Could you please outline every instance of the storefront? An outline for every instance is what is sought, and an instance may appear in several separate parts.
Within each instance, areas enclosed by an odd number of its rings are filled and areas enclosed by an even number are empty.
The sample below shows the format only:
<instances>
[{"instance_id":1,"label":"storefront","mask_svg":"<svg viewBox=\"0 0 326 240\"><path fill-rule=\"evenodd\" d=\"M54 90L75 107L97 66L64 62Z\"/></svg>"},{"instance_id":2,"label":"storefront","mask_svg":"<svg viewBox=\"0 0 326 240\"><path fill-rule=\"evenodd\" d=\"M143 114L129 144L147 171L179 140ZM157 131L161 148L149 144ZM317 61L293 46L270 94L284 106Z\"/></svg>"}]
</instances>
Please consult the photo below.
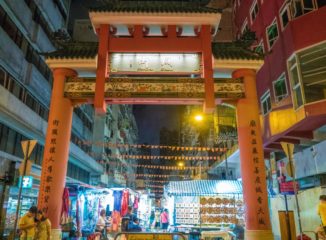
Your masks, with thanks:
<instances>
[{"instance_id":1,"label":"storefront","mask_svg":"<svg viewBox=\"0 0 326 240\"><path fill-rule=\"evenodd\" d=\"M37 206L37 201L39 185L39 180L36 179L30 176L25 176L22 187L22 192L19 212L18 213L18 219L22 216L28 211L31 206ZM9 196L8 200L5 204L6 209L4 234L3 237L9 236L12 231L14 230L14 226L16 218L16 214L18 201L18 191L19 193L18 182L17 185L9 187Z\"/></svg>"},{"instance_id":2,"label":"storefront","mask_svg":"<svg viewBox=\"0 0 326 240\"><path fill-rule=\"evenodd\" d=\"M231 224L241 225L244 226L244 207L242 193L242 185L240 181L218 180L195 180L191 181L184 181L170 182L165 189L166 207L169 211L170 215L170 224L174 229L175 231L188 232L220 231L224 231L229 228Z\"/></svg>"}]
</instances>

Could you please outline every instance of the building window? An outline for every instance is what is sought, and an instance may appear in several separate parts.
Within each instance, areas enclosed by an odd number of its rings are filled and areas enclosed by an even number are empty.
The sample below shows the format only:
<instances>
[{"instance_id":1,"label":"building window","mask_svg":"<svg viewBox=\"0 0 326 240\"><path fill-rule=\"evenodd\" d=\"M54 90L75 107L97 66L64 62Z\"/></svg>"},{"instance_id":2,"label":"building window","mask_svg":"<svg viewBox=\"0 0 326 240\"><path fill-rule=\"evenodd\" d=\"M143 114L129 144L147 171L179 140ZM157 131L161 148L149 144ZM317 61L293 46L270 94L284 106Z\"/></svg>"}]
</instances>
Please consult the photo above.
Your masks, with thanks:
<instances>
[{"instance_id":1,"label":"building window","mask_svg":"<svg viewBox=\"0 0 326 240\"><path fill-rule=\"evenodd\" d=\"M283 30L286 27L289 22L291 18L289 17L291 16L290 13L289 5L287 3L280 12L280 16L282 28Z\"/></svg>"},{"instance_id":2,"label":"building window","mask_svg":"<svg viewBox=\"0 0 326 240\"><path fill-rule=\"evenodd\" d=\"M286 77L284 72L277 80L273 82L273 87L275 99L276 102L282 101L281 100L288 96L288 94L286 82Z\"/></svg>"},{"instance_id":3,"label":"building window","mask_svg":"<svg viewBox=\"0 0 326 240\"><path fill-rule=\"evenodd\" d=\"M326 100L326 42L322 43L303 50L297 53L293 58L288 61L290 77L291 77L290 81L294 94L294 101L296 104L296 108L303 104Z\"/></svg>"},{"instance_id":4,"label":"building window","mask_svg":"<svg viewBox=\"0 0 326 240\"><path fill-rule=\"evenodd\" d=\"M27 89L17 80L2 68L0 66L0 84L15 96L22 102L46 121L48 120L48 110L45 106L40 103L40 101L31 94L28 89Z\"/></svg>"},{"instance_id":5,"label":"building window","mask_svg":"<svg viewBox=\"0 0 326 240\"><path fill-rule=\"evenodd\" d=\"M261 107L263 115L264 115L268 114L271 110L271 99L270 92L269 90L265 92L261 98Z\"/></svg>"},{"instance_id":6,"label":"building window","mask_svg":"<svg viewBox=\"0 0 326 240\"><path fill-rule=\"evenodd\" d=\"M257 0L253 3L253 4L250 10L251 23L253 23L257 16L259 10L259 6Z\"/></svg>"},{"instance_id":7,"label":"building window","mask_svg":"<svg viewBox=\"0 0 326 240\"><path fill-rule=\"evenodd\" d=\"M261 40L258 45L254 46L253 51L261 55L263 55L265 51L264 52L264 47L263 40Z\"/></svg>"},{"instance_id":8,"label":"building window","mask_svg":"<svg viewBox=\"0 0 326 240\"><path fill-rule=\"evenodd\" d=\"M268 26L266 30L268 42L269 48L270 50L276 41L278 37L278 30L277 23L276 19L275 19L272 24Z\"/></svg>"},{"instance_id":9,"label":"building window","mask_svg":"<svg viewBox=\"0 0 326 240\"><path fill-rule=\"evenodd\" d=\"M294 0L290 3L292 3L291 7L292 15L295 18L307 13L308 13L326 4L324 0Z\"/></svg>"},{"instance_id":10,"label":"building window","mask_svg":"<svg viewBox=\"0 0 326 240\"><path fill-rule=\"evenodd\" d=\"M290 60L288 64L289 70L290 81L292 89L293 97L293 101L295 109L296 109L304 104L302 93L301 83L299 70L298 67L296 56Z\"/></svg>"}]
</instances>

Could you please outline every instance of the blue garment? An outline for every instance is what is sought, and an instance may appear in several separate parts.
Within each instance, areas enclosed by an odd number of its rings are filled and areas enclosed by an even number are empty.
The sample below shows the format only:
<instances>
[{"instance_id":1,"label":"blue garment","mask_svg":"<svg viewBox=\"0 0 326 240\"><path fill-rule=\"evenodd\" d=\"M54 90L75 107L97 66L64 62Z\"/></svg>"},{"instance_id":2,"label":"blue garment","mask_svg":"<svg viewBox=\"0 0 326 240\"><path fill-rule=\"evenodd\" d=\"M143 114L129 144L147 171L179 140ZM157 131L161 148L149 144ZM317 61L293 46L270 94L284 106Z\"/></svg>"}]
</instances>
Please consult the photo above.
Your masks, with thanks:
<instances>
[{"instance_id":1,"label":"blue garment","mask_svg":"<svg viewBox=\"0 0 326 240\"><path fill-rule=\"evenodd\" d=\"M135 224L135 223L131 221L130 223L129 221L128 228L128 232L140 232L142 231L141 227L137 224Z\"/></svg>"},{"instance_id":2,"label":"blue garment","mask_svg":"<svg viewBox=\"0 0 326 240\"><path fill-rule=\"evenodd\" d=\"M114 206L113 210L118 211L120 212L121 210L122 193L122 191L119 191L115 190L113 192L114 202Z\"/></svg>"}]
</instances>

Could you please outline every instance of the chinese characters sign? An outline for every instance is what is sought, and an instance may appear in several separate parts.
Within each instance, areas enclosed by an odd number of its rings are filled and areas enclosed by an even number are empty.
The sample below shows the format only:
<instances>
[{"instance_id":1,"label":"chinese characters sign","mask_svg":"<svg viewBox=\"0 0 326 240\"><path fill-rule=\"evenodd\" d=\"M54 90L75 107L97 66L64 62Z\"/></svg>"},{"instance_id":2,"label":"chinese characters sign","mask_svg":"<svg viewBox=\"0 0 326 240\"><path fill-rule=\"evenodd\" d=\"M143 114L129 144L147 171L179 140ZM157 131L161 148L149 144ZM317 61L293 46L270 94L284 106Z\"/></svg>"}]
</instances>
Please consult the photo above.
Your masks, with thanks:
<instances>
[{"instance_id":1,"label":"chinese characters sign","mask_svg":"<svg viewBox=\"0 0 326 240\"><path fill-rule=\"evenodd\" d=\"M266 225L265 218L265 214L269 215L268 214L268 213L269 212L265 213L263 204L264 204L265 199L264 198L265 196L263 192L263 188L265 187L264 182L264 181L261 177L261 172L259 171L265 171L260 166L262 163L263 159L260 159L258 151L257 140L258 137L260 137L258 133L257 128L258 128L257 123L255 120L251 120L250 123L250 134L251 140L250 138L252 157L253 164L254 182L254 186L256 194L257 199L256 200L257 204L257 208L256 212L259 226L260 225Z\"/></svg>"},{"instance_id":2,"label":"chinese characters sign","mask_svg":"<svg viewBox=\"0 0 326 240\"><path fill-rule=\"evenodd\" d=\"M164 73L200 73L200 63L201 55L197 54L184 53L182 54L160 53L113 53L112 52L109 67L111 73L148 73L146 72L153 73L157 72Z\"/></svg>"},{"instance_id":3,"label":"chinese characters sign","mask_svg":"<svg viewBox=\"0 0 326 240\"><path fill-rule=\"evenodd\" d=\"M47 159L45 159L45 174L42 174L42 177L44 177L45 182L43 186L42 196L40 200L44 203L42 205L43 207L42 211L43 210L46 214L48 212L48 208L47 206L50 198L51 190L51 186L53 183L52 170L53 172L53 165L56 151L57 151L56 147L57 143L58 130L59 124L59 120L53 120L52 123L52 128L50 133L50 140L48 144L50 144L50 146L48 149Z\"/></svg>"}]
</instances>

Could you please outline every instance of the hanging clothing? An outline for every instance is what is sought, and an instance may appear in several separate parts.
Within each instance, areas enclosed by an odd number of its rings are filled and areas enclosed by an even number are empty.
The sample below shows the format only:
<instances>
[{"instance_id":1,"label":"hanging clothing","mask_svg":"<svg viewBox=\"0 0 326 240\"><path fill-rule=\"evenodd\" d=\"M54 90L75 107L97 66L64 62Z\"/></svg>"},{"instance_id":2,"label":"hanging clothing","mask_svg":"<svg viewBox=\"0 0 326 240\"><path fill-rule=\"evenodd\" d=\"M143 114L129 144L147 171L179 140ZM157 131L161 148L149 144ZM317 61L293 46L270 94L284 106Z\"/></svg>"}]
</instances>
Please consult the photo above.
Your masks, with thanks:
<instances>
[{"instance_id":1,"label":"hanging clothing","mask_svg":"<svg viewBox=\"0 0 326 240\"><path fill-rule=\"evenodd\" d=\"M118 211L120 212L121 210L122 193L122 191L118 191L114 190L113 192L114 202L114 206L113 210Z\"/></svg>"},{"instance_id":2,"label":"hanging clothing","mask_svg":"<svg viewBox=\"0 0 326 240\"><path fill-rule=\"evenodd\" d=\"M121 216L125 216L128 212L129 198L129 190L123 190L122 198L121 211Z\"/></svg>"},{"instance_id":3,"label":"hanging clothing","mask_svg":"<svg viewBox=\"0 0 326 240\"><path fill-rule=\"evenodd\" d=\"M62 205L61 218L61 225L67 224L69 221L69 207L70 203L69 196L69 192L68 188L64 188L64 191L62 199L63 203Z\"/></svg>"},{"instance_id":4,"label":"hanging clothing","mask_svg":"<svg viewBox=\"0 0 326 240\"><path fill-rule=\"evenodd\" d=\"M116 211L113 211L112 216L112 231L116 232L117 230L118 232L120 221L121 223L121 219L120 212Z\"/></svg>"},{"instance_id":5,"label":"hanging clothing","mask_svg":"<svg viewBox=\"0 0 326 240\"><path fill-rule=\"evenodd\" d=\"M136 196L133 204L133 207L136 211L138 209L139 201L139 196Z\"/></svg>"}]
</instances>

